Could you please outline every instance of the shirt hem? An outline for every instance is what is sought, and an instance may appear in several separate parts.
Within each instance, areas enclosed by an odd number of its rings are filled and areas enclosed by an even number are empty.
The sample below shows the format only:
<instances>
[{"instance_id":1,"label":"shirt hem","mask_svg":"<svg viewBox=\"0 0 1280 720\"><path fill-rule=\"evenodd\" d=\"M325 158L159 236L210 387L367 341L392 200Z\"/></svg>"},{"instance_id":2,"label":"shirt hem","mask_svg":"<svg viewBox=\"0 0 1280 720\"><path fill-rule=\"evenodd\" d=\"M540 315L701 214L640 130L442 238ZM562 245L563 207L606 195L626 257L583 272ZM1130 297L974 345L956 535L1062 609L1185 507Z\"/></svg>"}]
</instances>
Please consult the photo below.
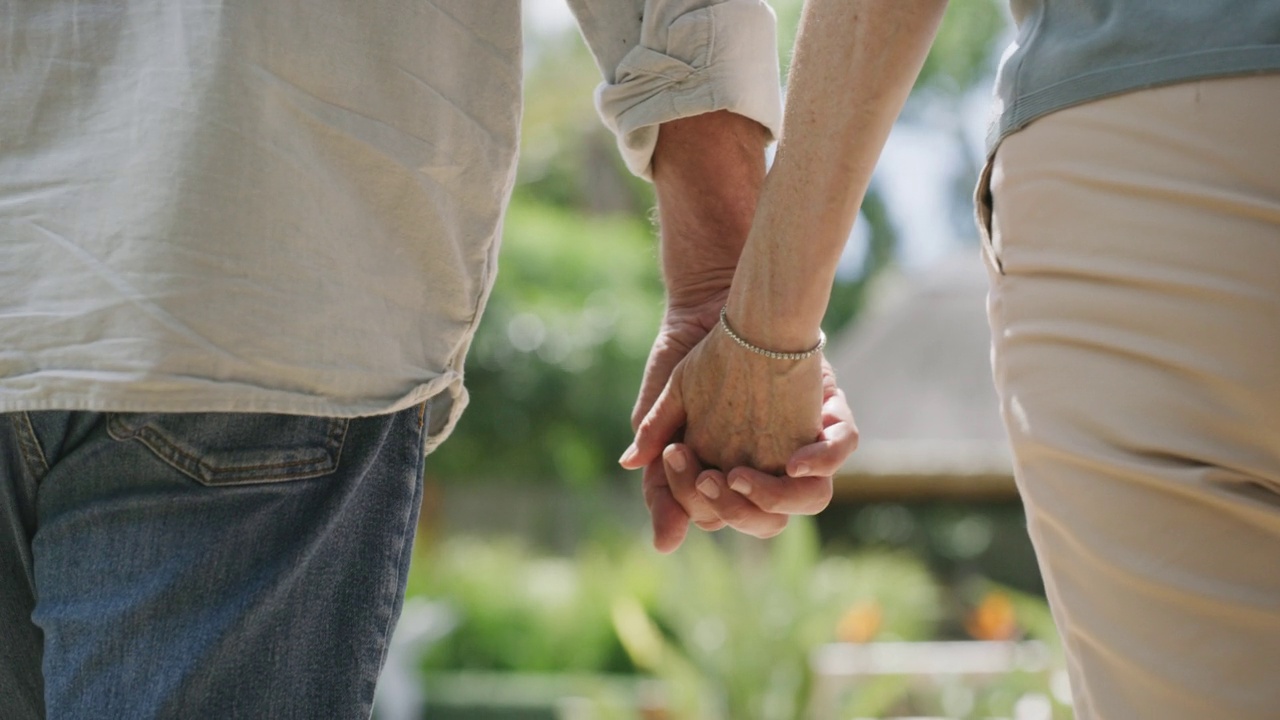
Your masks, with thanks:
<instances>
[{"instance_id":1,"label":"shirt hem","mask_svg":"<svg viewBox=\"0 0 1280 720\"><path fill-rule=\"evenodd\" d=\"M221 412L262 413L347 418L391 414L429 400L461 383L461 379L451 373L416 387L405 395L392 399L363 400L339 399L283 392L254 396L221 392L144 392L135 387L123 388L118 393L103 389L100 385L82 392L67 390L24 397L0 397L0 413L53 411L91 412L172 413Z\"/></svg>"},{"instance_id":2,"label":"shirt hem","mask_svg":"<svg viewBox=\"0 0 1280 720\"><path fill-rule=\"evenodd\" d=\"M1065 80L1015 98L1007 104L987 139L987 157L992 157L1003 138L1025 127L1036 119L1065 108L1129 92L1185 82L1225 77L1266 74L1280 72L1280 46L1253 46L1199 52L1101 70Z\"/></svg>"}]
</instances>

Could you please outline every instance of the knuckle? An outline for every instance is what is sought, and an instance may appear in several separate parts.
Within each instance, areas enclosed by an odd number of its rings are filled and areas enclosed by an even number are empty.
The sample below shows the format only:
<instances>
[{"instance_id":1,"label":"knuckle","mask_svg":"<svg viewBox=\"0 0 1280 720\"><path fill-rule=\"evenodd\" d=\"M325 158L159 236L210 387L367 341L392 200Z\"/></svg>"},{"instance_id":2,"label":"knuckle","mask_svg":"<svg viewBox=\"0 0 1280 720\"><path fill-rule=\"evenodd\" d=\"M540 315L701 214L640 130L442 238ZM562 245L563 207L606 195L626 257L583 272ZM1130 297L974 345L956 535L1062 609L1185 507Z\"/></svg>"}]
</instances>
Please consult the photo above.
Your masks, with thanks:
<instances>
[{"instance_id":1,"label":"knuckle","mask_svg":"<svg viewBox=\"0 0 1280 720\"><path fill-rule=\"evenodd\" d=\"M677 473L668 477L669 491L674 500L693 515L707 515L705 503L696 491L688 478L680 477Z\"/></svg>"},{"instance_id":2,"label":"knuckle","mask_svg":"<svg viewBox=\"0 0 1280 720\"><path fill-rule=\"evenodd\" d=\"M652 414L648 414L636 425L637 443L643 439L648 439L648 436L654 432L654 427L656 423L656 416Z\"/></svg>"},{"instance_id":3,"label":"knuckle","mask_svg":"<svg viewBox=\"0 0 1280 720\"><path fill-rule=\"evenodd\" d=\"M751 503L757 512L770 513L775 513L780 512L779 508L785 506L785 503L778 499L771 496L763 496L753 493Z\"/></svg>"},{"instance_id":4,"label":"knuckle","mask_svg":"<svg viewBox=\"0 0 1280 720\"><path fill-rule=\"evenodd\" d=\"M721 509L718 513L721 519L730 525L737 527L747 524L751 519L752 514L748 508L740 505L735 505Z\"/></svg>"},{"instance_id":5,"label":"knuckle","mask_svg":"<svg viewBox=\"0 0 1280 720\"><path fill-rule=\"evenodd\" d=\"M779 496L778 492L771 487L761 487L752 490L751 501L761 510L765 512L774 513L781 512L787 504L786 498Z\"/></svg>"},{"instance_id":6,"label":"knuckle","mask_svg":"<svg viewBox=\"0 0 1280 720\"><path fill-rule=\"evenodd\" d=\"M651 486L644 488L642 493L646 506L652 511L658 504L661 498L659 492L659 488Z\"/></svg>"},{"instance_id":7,"label":"knuckle","mask_svg":"<svg viewBox=\"0 0 1280 720\"><path fill-rule=\"evenodd\" d=\"M691 518L696 524L707 523L716 523L721 522L721 518L714 510L709 508L703 503L691 504L689 514Z\"/></svg>"}]
</instances>

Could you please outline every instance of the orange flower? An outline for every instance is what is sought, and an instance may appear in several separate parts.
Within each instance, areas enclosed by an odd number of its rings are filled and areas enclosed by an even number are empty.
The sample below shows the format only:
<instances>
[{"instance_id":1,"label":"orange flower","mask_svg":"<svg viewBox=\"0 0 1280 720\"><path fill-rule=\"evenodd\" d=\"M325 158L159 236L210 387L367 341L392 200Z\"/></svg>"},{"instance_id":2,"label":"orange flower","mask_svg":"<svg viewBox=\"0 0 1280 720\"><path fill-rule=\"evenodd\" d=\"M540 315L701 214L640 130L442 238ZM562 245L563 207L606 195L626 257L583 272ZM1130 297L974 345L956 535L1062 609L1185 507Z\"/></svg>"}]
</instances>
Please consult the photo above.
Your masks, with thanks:
<instances>
[{"instance_id":1,"label":"orange flower","mask_svg":"<svg viewBox=\"0 0 1280 720\"><path fill-rule=\"evenodd\" d=\"M878 603L874 600L855 603L843 615L837 625L837 639L842 642L855 643L865 643L873 639L881 629L882 621L882 611Z\"/></svg>"},{"instance_id":2,"label":"orange flower","mask_svg":"<svg viewBox=\"0 0 1280 720\"><path fill-rule=\"evenodd\" d=\"M1018 634L1019 629L1013 603L1005 593L994 591L984 596L977 606L968 615L964 622L967 632L974 638L980 640L1010 640Z\"/></svg>"}]
</instances>

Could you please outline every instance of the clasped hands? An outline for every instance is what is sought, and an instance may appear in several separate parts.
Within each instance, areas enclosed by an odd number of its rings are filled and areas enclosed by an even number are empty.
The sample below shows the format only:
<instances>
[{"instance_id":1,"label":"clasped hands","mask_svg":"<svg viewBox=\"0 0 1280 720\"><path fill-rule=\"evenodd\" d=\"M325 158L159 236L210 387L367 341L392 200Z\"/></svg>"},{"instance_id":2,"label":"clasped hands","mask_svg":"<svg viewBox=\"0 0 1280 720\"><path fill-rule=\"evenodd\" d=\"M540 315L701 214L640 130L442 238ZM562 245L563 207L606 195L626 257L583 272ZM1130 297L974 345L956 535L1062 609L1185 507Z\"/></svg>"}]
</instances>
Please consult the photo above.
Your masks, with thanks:
<instances>
[{"instance_id":1,"label":"clasped hands","mask_svg":"<svg viewBox=\"0 0 1280 720\"><path fill-rule=\"evenodd\" d=\"M655 547L662 552L673 552L684 540L690 523L710 532L728 526L749 535L766 538L783 531L791 514L817 514L830 503L833 475L857 446L858 434L844 393L838 388L831 367L820 354L801 361L775 360L740 347L716 324L719 307L685 315L669 312L652 350L633 417L636 440L619 461L626 469L643 469L643 494L653 521Z\"/></svg>"}]
</instances>

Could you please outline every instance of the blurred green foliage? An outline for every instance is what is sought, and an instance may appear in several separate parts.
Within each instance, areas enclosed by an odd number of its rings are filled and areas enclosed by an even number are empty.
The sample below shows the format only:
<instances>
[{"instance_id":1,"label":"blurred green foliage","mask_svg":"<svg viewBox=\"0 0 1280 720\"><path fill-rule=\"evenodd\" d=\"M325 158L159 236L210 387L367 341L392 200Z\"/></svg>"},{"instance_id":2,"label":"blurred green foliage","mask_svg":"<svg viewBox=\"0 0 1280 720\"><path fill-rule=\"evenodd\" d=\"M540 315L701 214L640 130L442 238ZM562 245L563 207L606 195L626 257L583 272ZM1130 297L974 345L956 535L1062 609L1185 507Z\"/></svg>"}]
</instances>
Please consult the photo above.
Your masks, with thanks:
<instances>
[{"instance_id":1,"label":"blurred green foliage","mask_svg":"<svg viewBox=\"0 0 1280 720\"><path fill-rule=\"evenodd\" d=\"M834 555L821 553L814 523L802 517L773 542L764 543L735 536L692 535L679 554L657 556L642 542L586 545L572 558L538 556L521 545L452 537L415 561L409 593L445 602L459 615L458 628L430 650L423 667L429 674L489 671L617 675L658 678L663 689L661 701L674 718L693 720L796 720L811 717L814 676L809 656L816 647L855 635L862 641L935 640L953 609L944 586L919 561L904 553L869 551ZM1046 673L1016 673L978 686L959 678L920 693L920 684L895 675L864 680L847 696L844 717L879 717L889 714L944 714L955 717L1012 716L1012 705L1027 693L1050 696ZM1060 667L1061 651L1044 601L977 579L962 589L968 607L998 594L1019 637L1043 640ZM618 717L636 717L624 711L617 696L608 701ZM956 692L964 696L964 712L956 713ZM1058 704L1055 717L1069 717L1069 710Z\"/></svg>"},{"instance_id":2,"label":"blurred green foliage","mask_svg":"<svg viewBox=\"0 0 1280 720\"><path fill-rule=\"evenodd\" d=\"M644 222L631 216L586 216L564 208L518 196L510 207L500 272L467 365L467 384L473 401L456 434L429 459L429 472L438 477L487 478L556 478L570 485L589 484L616 467L613 462L630 441L628 418L647 352L662 311L662 294L650 231Z\"/></svg>"},{"instance_id":3,"label":"blurred green foliage","mask_svg":"<svg viewBox=\"0 0 1280 720\"><path fill-rule=\"evenodd\" d=\"M444 599L460 616L458 629L432 648L425 665L427 670L518 671L525 673L634 672L634 668L612 629L609 614L616 583L637 565L615 567L609 558L595 550L585 550L575 559L535 556L521 544L454 538L415 564L408 595ZM643 585L643 579L632 578L628 586Z\"/></svg>"},{"instance_id":4,"label":"blurred green foliage","mask_svg":"<svg viewBox=\"0 0 1280 720\"><path fill-rule=\"evenodd\" d=\"M987 79L994 70L994 43L1009 26L1006 0L966 0L949 3L937 37L916 84L916 90L942 90L953 93L966 92ZM778 37L783 79L788 71L804 0L769 0L778 17Z\"/></svg>"},{"instance_id":5,"label":"blurred green foliage","mask_svg":"<svg viewBox=\"0 0 1280 720\"><path fill-rule=\"evenodd\" d=\"M990 80L997 59L996 42L1009 26L1006 0L966 0L949 3L937 36L916 83L915 91L940 92L949 95L952 100Z\"/></svg>"},{"instance_id":6,"label":"blurred green foliage","mask_svg":"<svg viewBox=\"0 0 1280 720\"><path fill-rule=\"evenodd\" d=\"M701 534L662 565L664 582L645 624L634 609L627 615L628 597L615 601L614 624L632 658L641 669L665 680L677 692L670 700L680 718L749 718L753 720L798 720L805 717L813 679L808 655L816 646L837 640L841 618L851 609L871 603L882 610L874 636L886 639L921 640L930 638L941 611L940 589L919 562L905 555L874 553L822 557L814 524L803 518L768 545L740 538L722 545ZM639 599L630 599L630 608L640 608Z\"/></svg>"},{"instance_id":7,"label":"blurred green foliage","mask_svg":"<svg viewBox=\"0 0 1280 720\"><path fill-rule=\"evenodd\" d=\"M644 672L663 679L677 692L668 701L682 709L681 717L787 719L800 717L810 690L809 651L821 644L835 641L841 618L850 608L870 602L883 609L874 633L879 639L922 640L932 637L942 609L940 589L921 563L906 555L880 552L826 557L821 555L815 525L801 518L770 544L735 536L692 535L678 555L659 556L640 541L610 547L587 543L574 558L538 557L517 543L451 538L414 563L408 594L446 600L461 615L458 629L432 649L424 666L429 670L500 670L530 672Z\"/></svg>"}]
</instances>

